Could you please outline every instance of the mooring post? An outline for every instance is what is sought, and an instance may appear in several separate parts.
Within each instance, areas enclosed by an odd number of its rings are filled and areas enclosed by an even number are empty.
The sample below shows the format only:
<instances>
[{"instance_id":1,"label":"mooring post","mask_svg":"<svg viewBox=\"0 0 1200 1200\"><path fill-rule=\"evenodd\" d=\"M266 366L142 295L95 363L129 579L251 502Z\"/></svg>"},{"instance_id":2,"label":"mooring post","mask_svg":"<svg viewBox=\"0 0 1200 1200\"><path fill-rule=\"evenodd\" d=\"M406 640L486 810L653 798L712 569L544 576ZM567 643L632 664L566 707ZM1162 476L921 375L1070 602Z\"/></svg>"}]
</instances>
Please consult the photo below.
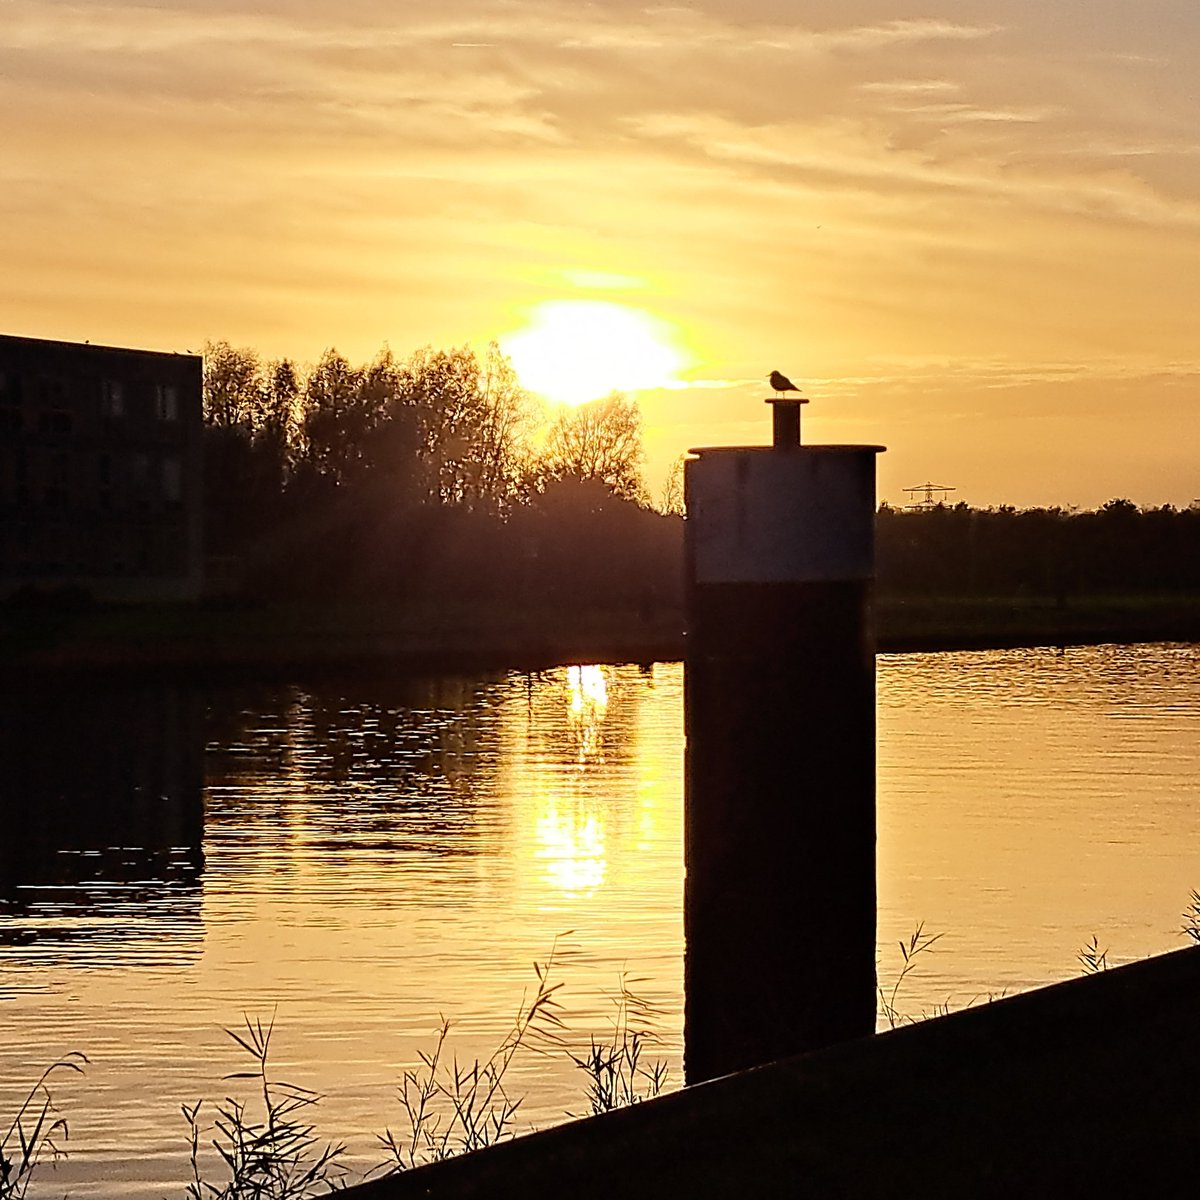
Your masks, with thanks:
<instances>
[{"instance_id":1,"label":"mooring post","mask_svg":"<svg viewBox=\"0 0 1200 1200\"><path fill-rule=\"evenodd\" d=\"M686 679L685 1075L690 1084L873 1032L875 1025L875 663L871 607L874 569L875 465L880 446L801 446L799 399L773 400L773 446L696 449L685 470L689 619Z\"/></svg>"}]
</instances>

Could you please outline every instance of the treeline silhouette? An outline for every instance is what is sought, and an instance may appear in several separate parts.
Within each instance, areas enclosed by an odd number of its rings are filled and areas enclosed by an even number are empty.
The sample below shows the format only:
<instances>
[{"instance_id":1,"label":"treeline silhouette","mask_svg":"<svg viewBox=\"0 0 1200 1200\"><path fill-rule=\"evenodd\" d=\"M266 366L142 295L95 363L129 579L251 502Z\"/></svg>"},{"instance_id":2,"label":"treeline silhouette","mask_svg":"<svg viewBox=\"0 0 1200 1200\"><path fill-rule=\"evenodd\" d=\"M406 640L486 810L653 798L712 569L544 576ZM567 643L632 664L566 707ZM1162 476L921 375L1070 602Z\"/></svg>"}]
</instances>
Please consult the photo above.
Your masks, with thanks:
<instances>
[{"instance_id":1,"label":"treeline silhouette","mask_svg":"<svg viewBox=\"0 0 1200 1200\"><path fill-rule=\"evenodd\" d=\"M680 601L682 540L681 519L652 509L641 479L641 420L635 402L617 393L552 417L521 388L511 364L494 343L480 356L470 348L422 349L401 360L385 347L369 364L354 364L333 349L306 371L287 359L265 363L255 351L219 342L205 346L204 396L207 542L211 579L219 589L265 597L364 598L392 603L458 601L498 604L555 604L643 609Z\"/></svg>"},{"instance_id":2,"label":"treeline silhouette","mask_svg":"<svg viewBox=\"0 0 1200 1200\"><path fill-rule=\"evenodd\" d=\"M401 360L385 347L368 363L356 365L332 349L308 370L218 341L205 347L204 393L207 533L211 580L217 588L270 598L364 598L399 605L462 602L506 610L532 606L653 612L682 604L683 552L680 471L674 470L657 510L642 483L641 420L636 404L619 393L551 416L522 389L511 364L494 343L480 355L469 348L422 349ZM1056 508L972 508L963 503L901 510L882 505L877 518L878 591L884 597L1051 597L1064 604L1072 596L1200 593L1200 509L1144 508L1116 498L1093 512Z\"/></svg>"},{"instance_id":3,"label":"treeline silhouette","mask_svg":"<svg viewBox=\"0 0 1200 1200\"><path fill-rule=\"evenodd\" d=\"M963 503L903 511L882 505L877 518L877 569L880 594L949 597L963 596L1050 597L1060 601L1079 596L1200 593L1200 509L1139 508L1127 499L1113 499L1095 511L1076 511L1056 507L1019 510L1009 506L976 510Z\"/></svg>"}]
</instances>

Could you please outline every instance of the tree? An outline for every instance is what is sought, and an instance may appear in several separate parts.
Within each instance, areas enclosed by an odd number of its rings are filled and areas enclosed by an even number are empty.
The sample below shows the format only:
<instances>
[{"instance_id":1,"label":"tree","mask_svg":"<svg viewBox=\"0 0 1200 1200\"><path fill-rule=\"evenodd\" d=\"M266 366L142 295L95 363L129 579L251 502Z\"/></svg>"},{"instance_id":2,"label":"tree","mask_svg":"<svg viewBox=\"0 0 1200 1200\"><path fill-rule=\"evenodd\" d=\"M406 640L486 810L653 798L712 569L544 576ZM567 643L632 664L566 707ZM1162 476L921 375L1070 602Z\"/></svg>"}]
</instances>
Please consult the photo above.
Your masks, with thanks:
<instances>
[{"instance_id":1,"label":"tree","mask_svg":"<svg viewBox=\"0 0 1200 1200\"><path fill-rule=\"evenodd\" d=\"M265 369L259 394L259 405L251 433L251 438L256 464L264 486L277 497L282 494L289 477L296 447L301 386L294 364L287 358L270 363Z\"/></svg>"},{"instance_id":2,"label":"tree","mask_svg":"<svg viewBox=\"0 0 1200 1200\"><path fill-rule=\"evenodd\" d=\"M248 348L235 348L226 341L210 342L203 347L203 408L205 424L211 428L227 429L241 427L248 433L253 429L261 408L263 388L262 364L256 352Z\"/></svg>"},{"instance_id":3,"label":"tree","mask_svg":"<svg viewBox=\"0 0 1200 1200\"><path fill-rule=\"evenodd\" d=\"M481 360L468 346L446 350L421 349L400 363L386 347L365 367L355 367L332 349L310 373L303 389L302 458L311 475L340 484L359 482L381 497L500 511L515 497L531 410L527 393L520 387L513 366L493 342Z\"/></svg>"},{"instance_id":4,"label":"tree","mask_svg":"<svg viewBox=\"0 0 1200 1200\"><path fill-rule=\"evenodd\" d=\"M364 477L372 483L381 496L391 496L395 502L418 503L427 499L428 486L421 457L422 437L419 427L419 416L407 392L407 366L397 361L389 348L384 347L370 364L362 370L359 381L359 400L363 421L359 454Z\"/></svg>"},{"instance_id":5,"label":"tree","mask_svg":"<svg viewBox=\"0 0 1200 1200\"><path fill-rule=\"evenodd\" d=\"M353 474L361 459L364 437L372 422L363 405L362 372L334 349L328 349L309 375L304 387L302 428L304 461L317 473L337 482L344 482Z\"/></svg>"},{"instance_id":6,"label":"tree","mask_svg":"<svg viewBox=\"0 0 1200 1200\"><path fill-rule=\"evenodd\" d=\"M620 497L642 503L646 500L640 471L643 455L640 412L635 402L616 391L605 398L583 404L573 410L561 412L550 430L540 467L547 478L553 480L575 479L601 481Z\"/></svg>"},{"instance_id":7,"label":"tree","mask_svg":"<svg viewBox=\"0 0 1200 1200\"><path fill-rule=\"evenodd\" d=\"M274 456L265 454L261 436L266 392L262 364L256 352L221 341L205 343L202 390L204 425L205 523L209 550L222 554L238 552L264 521L272 500L278 496L283 482L279 472L263 466Z\"/></svg>"},{"instance_id":8,"label":"tree","mask_svg":"<svg viewBox=\"0 0 1200 1200\"><path fill-rule=\"evenodd\" d=\"M529 433L534 422L532 401L520 383L511 361L494 341L488 345L480 372L482 400L478 430L475 476L473 487L475 500L499 508L509 502L518 491Z\"/></svg>"},{"instance_id":9,"label":"tree","mask_svg":"<svg viewBox=\"0 0 1200 1200\"><path fill-rule=\"evenodd\" d=\"M248 348L235 348L223 341L206 343L204 351L203 398L204 421L209 431L228 431L255 446L262 456L282 468L286 463L296 436L297 406L300 388L295 365L285 358L264 366L256 351Z\"/></svg>"},{"instance_id":10,"label":"tree","mask_svg":"<svg viewBox=\"0 0 1200 1200\"><path fill-rule=\"evenodd\" d=\"M473 508L501 509L515 496L525 436L531 423L531 404L510 362L495 343L489 345L482 362L469 347L434 351L427 347L415 353L404 368L401 389L403 402L415 412L419 451L430 500Z\"/></svg>"},{"instance_id":11,"label":"tree","mask_svg":"<svg viewBox=\"0 0 1200 1200\"><path fill-rule=\"evenodd\" d=\"M425 347L413 354L403 369L402 391L404 402L414 409L418 434L418 453L428 499L446 504L456 504L469 500L474 437L481 415L478 360L468 346L441 351Z\"/></svg>"},{"instance_id":12,"label":"tree","mask_svg":"<svg viewBox=\"0 0 1200 1200\"><path fill-rule=\"evenodd\" d=\"M288 445L294 440L301 392L300 380L294 363L287 359L281 359L271 363L267 369L263 390L263 400L261 426L262 433L280 444Z\"/></svg>"},{"instance_id":13,"label":"tree","mask_svg":"<svg viewBox=\"0 0 1200 1200\"><path fill-rule=\"evenodd\" d=\"M685 516L685 506L684 483L686 455L680 455L673 463L664 484L658 508L663 515Z\"/></svg>"}]
</instances>

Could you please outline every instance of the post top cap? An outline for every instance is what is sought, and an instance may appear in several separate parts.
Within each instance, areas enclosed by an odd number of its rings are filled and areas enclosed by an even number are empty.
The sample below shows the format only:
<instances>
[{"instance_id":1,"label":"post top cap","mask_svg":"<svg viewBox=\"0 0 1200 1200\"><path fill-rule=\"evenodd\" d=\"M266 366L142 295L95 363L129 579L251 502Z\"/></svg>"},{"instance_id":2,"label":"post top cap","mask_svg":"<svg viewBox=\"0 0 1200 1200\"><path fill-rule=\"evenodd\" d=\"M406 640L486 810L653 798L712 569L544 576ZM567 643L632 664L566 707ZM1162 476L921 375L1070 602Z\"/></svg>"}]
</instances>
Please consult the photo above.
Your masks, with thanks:
<instances>
[{"instance_id":1,"label":"post top cap","mask_svg":"<svg viewBox=\"0 0 1200 1200\"><path fill-rule=\"evenodd\" d=\"M809 454L844 454L881 453L886 452L887 447L876 444L806 444L790 447L788 453ZM756 445L754 446L713 446L689 448L687 454L696 456L723 453L740 455L753 454L778 454L778 450L773 445Z\"/></svg>"}]
</instances>

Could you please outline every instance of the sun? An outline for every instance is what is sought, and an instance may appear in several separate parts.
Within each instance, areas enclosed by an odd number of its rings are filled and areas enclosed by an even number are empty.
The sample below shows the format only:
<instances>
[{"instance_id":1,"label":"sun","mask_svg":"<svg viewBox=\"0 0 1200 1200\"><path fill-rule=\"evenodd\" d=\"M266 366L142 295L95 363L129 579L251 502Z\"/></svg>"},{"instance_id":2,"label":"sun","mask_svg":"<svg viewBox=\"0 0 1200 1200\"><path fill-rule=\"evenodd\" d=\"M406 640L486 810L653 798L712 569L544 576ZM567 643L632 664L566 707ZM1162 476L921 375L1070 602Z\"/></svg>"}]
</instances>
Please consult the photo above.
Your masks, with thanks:
<instances>
[{"instance_id":1,"label":"sun","mask_svg":"<svg viewBox=\"0 0 1200 1200\"><path fill-rule=\"evenodd\" d=\"M612 302L564 300L544 303L535 308L526 327L500 340L502 350L509 356L524 386L550 400L575 405L607 395L615 390L627 392L665 386L675 381L677 373L685 364L684 354L672 343L671 330L645 312Z\"/></svg>"}]
</instances>

